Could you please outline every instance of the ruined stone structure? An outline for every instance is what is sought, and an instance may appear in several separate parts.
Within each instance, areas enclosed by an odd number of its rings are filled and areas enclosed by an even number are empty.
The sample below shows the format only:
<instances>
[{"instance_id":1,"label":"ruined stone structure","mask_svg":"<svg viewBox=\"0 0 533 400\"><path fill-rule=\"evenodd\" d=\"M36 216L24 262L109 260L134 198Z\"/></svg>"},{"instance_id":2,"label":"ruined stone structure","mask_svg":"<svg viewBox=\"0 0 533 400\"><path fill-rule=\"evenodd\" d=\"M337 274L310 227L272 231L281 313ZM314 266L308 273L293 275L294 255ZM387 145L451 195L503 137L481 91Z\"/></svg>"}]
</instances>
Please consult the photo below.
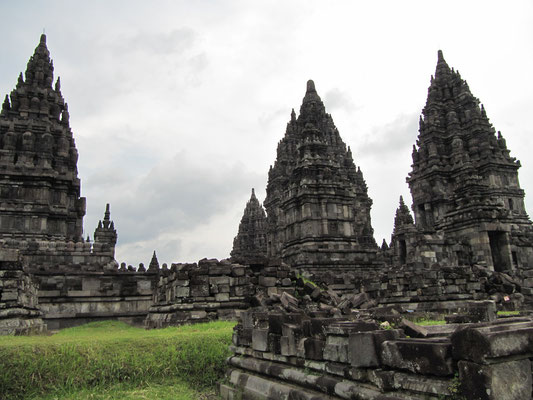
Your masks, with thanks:
<instances>
[{"instance_id":1,"label":"ruined stone structure","mask_svg":"<svg viewBox=\"0 0 533 400\"><path fill-rule=\"evenodd\" d=\"M145 322L146 328L158 328L219 319L236 320L240 312L250 307L250 298L254 291L254 283L257 284L257 278L253 279L250 267L237 264L233 264L226 260L221 261L204 259L194 264L172 264L170 271L165 265L159 276L159 280L154 292L154 303L150 310Z\"/></svg>"},{"instance_id":2,"label":"ruined stone structure","mask_svg":"<svg viewBox=\"0 0 533 400\"><path fill-rule=\"evenodd\" d=\"M5 250L0 253L0 335L13 334L18 334L39 333L44 331L46 327L42 319L43 314L38 304L37 293L38 288L27 272L23 268L19 253L15 250Z\"/></svg>"},{"instance_id":3,"label":"ruined stone structure","mask_svg":"<svg viewBox=\"0 0 533 400\"><path fill-rule=\"evenodd\" d=\"M314 82L309 80L298 118L293 110L284 137L278 144L276 160L268 175L267 196L264 202L267 213L267 253L269 258L278 258L296 268L303 267L308 270L327 268L363 267L372 265L378 248L374 240L370 217L371 202L361 170L354 165L351 151L342 140L331 116L326 113L325 107L315 89Z\"/></svg>"},{"instance_id":4,"label":"ruined stone structure","mask_svg":"<svg viewBox=\"0 0 533 400\"><path fill-rule=\"evenodd\" d=\"M315 313L258 309L246 311L234 331L232 349L235 355L229 359L228 381L219 385L222 399L326 399L330 400L349 399L382 400L391 399L449 399L466 398L480 400L530 399L532 394L532 350L533 320L526 318L503 319L488 323L436 326L422 328L406 321L403 329L383 329L375 320L340 317L333 318Z\"/></svg>"},{"instance_id":5,"label":"ruined stone structure","mask_svg":"<svg viewBox=\"0 0 533 400\"><path fill-rule=\"evenodd\" d=\"M265 264L266 260L266 254L267 250L266 241L266 216L265 211L255 195L254 189L252 189L251 199L247 202L238 230L238 233L233 242L233 248L230 255L232 260L238 263L249 265Z\"/></svg>"}]
</instances>

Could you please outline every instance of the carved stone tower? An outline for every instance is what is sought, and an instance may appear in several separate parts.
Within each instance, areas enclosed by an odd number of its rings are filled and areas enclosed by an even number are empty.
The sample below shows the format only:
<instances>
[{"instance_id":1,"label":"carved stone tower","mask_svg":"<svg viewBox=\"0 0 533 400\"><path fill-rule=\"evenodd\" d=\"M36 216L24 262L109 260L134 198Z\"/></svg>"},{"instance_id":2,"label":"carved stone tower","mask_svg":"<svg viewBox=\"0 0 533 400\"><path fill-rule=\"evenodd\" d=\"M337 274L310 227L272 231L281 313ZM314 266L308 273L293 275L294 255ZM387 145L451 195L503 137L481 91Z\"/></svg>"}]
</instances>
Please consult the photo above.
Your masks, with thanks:
<instances>
[{"instance_id":1,"label":"carved stone tower","mask_svg":"<svg viewBox=\"0 0 533 400\"><path fill-rule=\"evenodd\" d=\"M284 137L278 144L276 162L269 172L266 198L264 204L267 212L268 228L267 245L269 258L281 258L293 267L304 267L308 269L350 266L367 264L373 259L377 246L374 240L370 217L371 202L361 170L354 165L351 151L342 140L331 116L327 114L324 105L316 91L313 81L309 81L298 118L293 110Z\"/></svg>"},{"instance_id":2,"label":"carved stone tower","mask_svg":"<svg viewBox=\"0 0 533 400\"><path fill-rule=\"evenodd\" d=\"M408 244L415 231L415 227L413 218L408 208L404 202L403 197L400 195L399 204L395 216L393 233L391 239L391 247L393 250L393 262L397 265L403 265L408 262L412 262L412 256L408 257L408 249L412 250L412 246L408 246Z\"/></svg>"},{"instance_id":3,"label":"carved stone tower","mask_svg":"<svg viewBox=\"0 0 533 400\"><path fill-rule=\"evenodd\" d=\"M417 144L413 149L413 160L412 171L407 179L413 198L413 208L417 229L428 234L435 233L458 242L469 243L475 262L486 262L488 266L498 271L511 270L529 265L533 268L533 255L531 251L531 223L526 213L524 203L524 191L520 188L518 177L519 161L512 157L500 132L496 133L487 116L484 108L471 93L467 84L458 72L450 69L439 50L435 76L431 78L427 101L422 113Z\"/></svg>"},{"instance_id":4,"label":"carved stone tower","mask_svg":"<svg viewBox=\"0 0 533 400\"><path fill-rule=\"evenodd\" d=\"M43 34L38 45L28 63L24 77L20 74L16 88L5 98L0 115L0 204L0 239L14 239L63 240L82 241L82 221L85 214L85 198L80 197L80 181L77 175L77 166L78 154L69 124L68 108L61 94L59 77L53 86L53 66L46 44L46 36Z\"/></svg>"},{"instance_id":5,"label":"carved stone tower","mask_svg":"<svg viewBox=\"0 0 533 400\"><path fill-rule=\"evenodd\" d=\"M250 265L264 263L266 260L267 247L266 246L266 215L264 209L255 195L254 189L252 189L251 199L247 202L239 227L237 236L234 238L233 249L231 253L231 257L234 262Z\"/></svg>"},{"instance_id":6,"label":"carved stone tower","mask_svg":"<svg viewBox=\"0 0 533 400\"><path fill-rule=\"evenodd\" d=\"M98 225L94 233L94 238L95 244L98 243L102 244L104 252L109 250L111 257L114 257L114 251L117 240L117 234L116 230L114 226L114 222L110 218L110 205L107 203L106 208L104 215L104 219L99 221Z\"/></svg>"}]
</instances>

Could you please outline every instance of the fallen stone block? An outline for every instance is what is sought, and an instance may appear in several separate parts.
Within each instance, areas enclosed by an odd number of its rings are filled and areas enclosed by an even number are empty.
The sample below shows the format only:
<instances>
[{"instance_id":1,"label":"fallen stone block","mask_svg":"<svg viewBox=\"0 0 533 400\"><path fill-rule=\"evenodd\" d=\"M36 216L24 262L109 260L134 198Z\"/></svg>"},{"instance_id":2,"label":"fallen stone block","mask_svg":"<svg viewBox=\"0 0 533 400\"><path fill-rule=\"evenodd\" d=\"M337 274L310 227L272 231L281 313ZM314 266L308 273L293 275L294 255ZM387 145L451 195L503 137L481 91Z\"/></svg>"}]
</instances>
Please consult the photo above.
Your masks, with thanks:
<instances>
[{"instance_id":1,"label":"fallen stone block","mask_svg":"<svg viewBox=\"0 0 533 400\"><path fill-rule=\"evenodd\" d=\"M382 343L388 340L392 340L400 338L404 334L399 330L375 330L377 331L359 332L350 334L348 348L348 358L351 366L356 367L376 367L381 365L380 355Z\"/></svg>"},{"instance_id":2,"label":"fallen stone block","mask_svg":"<svg viewBox=\"0 0 533 400\"><path fill-rule=\"evenodd\" d=\"M491 359L533 352L533 321L523 322L476 327L469 327L455 332L451 337L453 355L455 359L469 360L479 363L486 363Z\"/></svg>"},{"instance_id":3,"label":"fallen stone block","mask_svg":"<svg viewBox=\"0 0 533 400\"><path fill-rule=\"evenodd\" d=\"M514 400L531 399L532 393L532 378L531 363L529 359L512 361L488 365L479 364L467 361L458 361L459 376L461 392L470 399L477 400Z\"/></svg>"},{"instance_id":4,"label":"fallen stone block","mask_svg":"<svg viewBox=\"0 0 533 400\"><path fill-rule=\"evenodd\" d=\"M412 322L406 319L402 319L400 325L400 326L408 336L416 338L422 338L427 337L428 333L427 329Z\"/></svg>"},{"instance_id":5,"label":"fallen stone block","mask_svg":"<svg viewBox=\"0 0 533 400\"><path fill-rule=\"evenodd\" d=\"M397 340L383 342L381 348L381 359L384 365L391 367L405 370L424 375L447 376L454 374L451 347L451 343L444 341L434 341L427 339L399 339Z\"/></svg>"}]
</instances>

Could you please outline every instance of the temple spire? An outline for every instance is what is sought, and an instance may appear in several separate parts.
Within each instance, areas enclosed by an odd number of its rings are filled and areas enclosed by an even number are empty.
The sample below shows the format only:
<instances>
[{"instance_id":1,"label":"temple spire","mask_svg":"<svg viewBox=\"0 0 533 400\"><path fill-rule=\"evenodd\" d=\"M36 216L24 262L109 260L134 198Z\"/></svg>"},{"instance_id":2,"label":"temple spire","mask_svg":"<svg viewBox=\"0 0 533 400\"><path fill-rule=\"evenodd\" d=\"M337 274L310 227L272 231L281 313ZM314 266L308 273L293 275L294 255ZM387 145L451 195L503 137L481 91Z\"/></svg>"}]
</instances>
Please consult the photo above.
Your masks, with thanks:
<instances>
[{"instance_id":1,"label":"temple spire","mask_svg":"<svg viewBox=\"0 0 533 400\"><path fill-rule=\"evenodd\" d=\"M53 64L50 58L50 54L46 44L46 34L41 34L39 45L36 47L33 55L28 62L25 74L25 83L42 88L51 88L53 80Z\"/></svg>"},{"instance_id":2,"label":"temple spire","mask_svg":"<svg viewBox=\"0 0 533 400\"><path fill-rule=\"evenodd\" d=\"M307 87L306 94L312 93L316 93L315 85L313 80L308 80L307 83Z\"/></svg>"},{"instance_id":3,"label":"temple spire","mask_svg":"<svg viewBox=\"0 0 533 400\"><path fill-rule=\"evenodd\" d=\"M394 223L394 233L397 233L399 229L403 226L408 225L413 225L414 221L409 209L404 202L403 197L404 196L400 196L398 210L397 208Z\"/></svg>"},{"instance_id":4,"label":"temple spire","mask_svg":"<svg viewBox=\"0 0 533 400\"><path fill-rule=\"evenodd\" d=\"M105 228L108 228L110 225L110 205L108 202L106 205L106 211L105 209L103 224Z\"/></svg>"},{"instance_id":5,"label":"temple spire","mask_svg":"<svg viewBox=\"0 0 533 400\"><path fill-rule=\"evenodd\" d=\"M110 250L114 253L114 247L117 241L117 235L115 227L113 221L110 220L110 206L108 202L105 211L103 221L101 220L99 221L97 229L95 231L94 236L95 242L99 242L107 244L110 246Z\"/></svg>"},{"instance_id":6,"label":"temple spire","mask_svg":"<svg viewBox=\"0 0 533 400\"><path fill-rule=\"evenodd\" d=\"M264 209L258 200L255 194L253 187L250 199L247 203L238 230L238 235L234 238L233 247L231 253L231 257L234 262L245 264L256 264L264 261L266 254L266 215Z\"/></svg>"},{"instance_id":7,"label":"temple spire","mask_svg":"<svg viewBox=\"0 0 533 400\"><path fill-rule=\"evenodd\" d=\"M156 251L154 249L153 255L148 268L148 271L158 271L159 269L159 263L156 255Z\"/></svg>"}]
</instances>

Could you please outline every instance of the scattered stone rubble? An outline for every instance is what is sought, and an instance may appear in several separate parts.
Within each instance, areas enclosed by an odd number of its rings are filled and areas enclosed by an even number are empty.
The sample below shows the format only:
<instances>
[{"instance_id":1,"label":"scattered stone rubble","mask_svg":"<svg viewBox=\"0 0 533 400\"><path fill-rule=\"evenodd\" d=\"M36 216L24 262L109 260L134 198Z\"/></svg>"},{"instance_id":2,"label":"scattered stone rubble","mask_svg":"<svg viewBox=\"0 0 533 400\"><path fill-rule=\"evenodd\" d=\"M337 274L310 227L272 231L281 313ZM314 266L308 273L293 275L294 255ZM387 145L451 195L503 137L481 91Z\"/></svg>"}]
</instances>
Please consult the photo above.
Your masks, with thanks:
<instances>
[{"instance_id":1,"label":"scattered stone rubble","mask_svg":"<svg viewBox=\"0 0 533 400\"><path fill-rule=\"evenodd\" d=\"M301 300L283 291L282 296L271 294L269 306L262 305L242 312L240 322L234 329L232 350L235 354L228 359L227 382L220 384L220 392L223 399L390 399L452 399L464 394L470 399L530 399L532 393L533 319L524 317L510 318L490 322L421 327L403 319L396 329L371 318L372 309L359 312L347 306L344 312L340 312L346 299L340 301L333 296L327 298L337 305L331 309L322 309L316 303L313 312L309 306L301 307L307 294ZM362 302L368 304L368 297L356 296L348 301L355 307ZM491 308L488 302L484 308Z\"/></svg>"}]
</instances>

